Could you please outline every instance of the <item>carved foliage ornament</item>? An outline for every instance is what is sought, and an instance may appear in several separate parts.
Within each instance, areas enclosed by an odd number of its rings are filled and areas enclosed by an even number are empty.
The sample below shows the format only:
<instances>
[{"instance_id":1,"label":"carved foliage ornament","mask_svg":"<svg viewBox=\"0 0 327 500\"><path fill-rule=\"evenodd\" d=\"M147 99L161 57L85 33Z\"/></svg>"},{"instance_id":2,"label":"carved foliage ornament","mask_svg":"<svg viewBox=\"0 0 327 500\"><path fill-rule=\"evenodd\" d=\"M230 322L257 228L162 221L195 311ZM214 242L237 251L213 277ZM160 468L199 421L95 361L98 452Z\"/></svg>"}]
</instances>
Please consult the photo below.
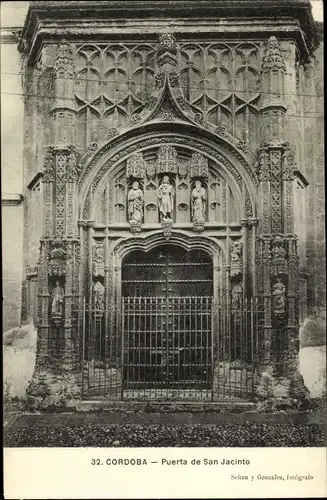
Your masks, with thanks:
<instances>
[{"instance_id":1,"label":"carved foliage ornament","mask_svg":"<svg viewBox=\"0 0 327 500\"><path fill-rule=\"evenodd\" d=\"M45 155L44 161L43 174L43 182L46 183L54 182L54 161L53 148L49 147L51 148L47 148Z\"/></svg>"},{"instance_id":2,"label":"carved foliage ornament","mask_svg":"<svg viewBox=\"0 0 327 500\"><path fill-rule=\"evenodd\" d=\"M167 63L175 67L177 63L177 56L176 58L177 50L176 41L174 35L171 33L161 33L159 36L159 42L157 46L157 58L158 66L160 67Z\"/></svg>"},{"instance_id":3,"label":"carved foliage ornament","mask_svg":"<svg viewBox=\"0 0 327 500\"><path fill-rule=\"evenodd\" d=\"M193 153L191 158L190 173L191 177L202 177L207 178L209 174L208 161L206 157L199 153Z\"/></svg>"},{"instance_id":4,"label":"carved foliage ornament","mask_svg":"<svg viewBox=\"0 0 327 500\"><path fill-rule=\"evenodd\" d=\"M72 48L70 44L66 41L62 41L59 46L57 56L53 67L55 73L57 77L65 77L74 76L74 57Z\"/></svg>"},{"instance_id":5,"label":"carved foliage ornament","mask_svg":"<svg viewBox=\"0 0 327 500\"><path fill-rule=\"evenodd\" d=\"M66 269L67 253L64 242L58 240L54 240L51 245L49 252L48 274L51 276L62 276L66 274Z\"/></svg>"},{"instance_id":6,"label":"carved foliage ornament","mask_svg":"<svg viewBox=\"0 0 327 500\"><path fill-rule=\"evenodd\" d=\"M270 71L280 71L284 73L286 71L286 67L285 62L280 49L279 43L275 36L271 36L268 40L265 54L263 58L261 71L264 73Z\"/></svg>"},{"instance_id":7,"label":"carved foliage ornament","mask_svg":"<svg viewBox=\"0 0 327 500\"><path fill-rule=\"evenodd\" d=\"M130 156L127 161L126 173L126 177L131 177L140 179L144 178L145 172L145 163L143 158L143 154L139 152L137 152Z\"/></svg>"},{"instance_id":8,"label":"carved foliage ornament","mask_svg":"<svg viewBox=\"0 0 327 500\"><path fill-rule=\"evenodd\" d=\"M69 154L66 173L66 182L75 182L77 181L78 173L78 168L79 170L77 159L78 159L78 155L76 151L75 147L72 146L70 149Z\"/></svg>"},{"instance_id":9,"label":"carved foliage ornament","mask_svg":"<svg viewBox=\"0 0 327 500\"><path fill-rule=\"evenodd\" d=\"M177 171L177 153L174 147L169 145L164 145L159 148L157 163L157 174L164 173L171 173L175 174Z\"/></svg>"},{"instance_id":10,"label":"carved foliage ornament","mask_svg":"<svg viewBox=\"0 0 327 500\"><path fill-rule=\"evenodd\" d=\"M177 51L176 40L173 34L171 33L166 32L164 33L159 34L159 40L157 48L157 51L158 55L159 55L165 52L169 52L176 55Z\"/></svg>"}]
</instances>

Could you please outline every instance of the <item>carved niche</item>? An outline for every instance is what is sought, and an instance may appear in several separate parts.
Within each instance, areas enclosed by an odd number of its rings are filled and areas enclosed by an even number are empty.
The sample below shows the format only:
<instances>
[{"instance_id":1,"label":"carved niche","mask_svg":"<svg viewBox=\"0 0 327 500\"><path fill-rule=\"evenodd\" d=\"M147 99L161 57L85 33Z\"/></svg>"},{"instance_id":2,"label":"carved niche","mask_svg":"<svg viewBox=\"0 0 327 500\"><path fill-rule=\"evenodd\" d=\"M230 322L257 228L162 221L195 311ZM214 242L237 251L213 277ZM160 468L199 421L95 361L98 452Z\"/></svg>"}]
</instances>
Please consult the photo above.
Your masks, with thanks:
<instances>
[{"instance_id":1,"label":"carved niche","mask_svg":"<svg viewBox=\"0 0 327 500\"><path fill-rule=\"evenodd\" d=\"M104 277L104 247L103 242L93 243L92 267L92 272L93 276L98 277Z\"/></svg>"},{"instance_id":2,"label":"carved niche","mask_svg":"<svg viewBox=\"0 0 327 500\"><path fill-rule=\"evenodd\" d=\"M144 160L142 152L137 152L130 156L127 161L126 172L126 176L129 180L130 185L127 194L127 204L128 220L130 224L131 231L138 234L141 230L141 226L143 221L144 205L144 197L141 183L140 182L145 176L146 168L146 164Z\"/></svg>"},{"instance_id":3,"label":"carved niche","mask_svg":"<svg viewBox=\"0 0 327 500\"><path fill-rule=\"evenodd\" d=\"M103 284L102 284L100 280L97 280L93 286L92 292L92 296L93 310L95 311L96 315L102 315L104 311L105 303L105 288Z\"/></svg>"},{"instance_id":4,"label":"carved niche","mask_svg":"<svg viewBox=\"0 0 327 500\"><path fill-rule=\"evenodd\" d=\"M54 240L51 244L49 255L48 268L48 272L49 276L60 277L66 275L66 270L67 252L65 248L65 243L60 240Z\"/></svg>"},{"instance_id":5,"label":"carved niche","mask_svg":"<svg viewBox=\"0 0 327 500\"><path fill-rule=\"evenodd\" d=\"M282 236L276 235L272 241L271 260L271 271L272 275L279 275L288 273L288 269L286 255L287 253L284 246L284 239Z\"/></svg>"},{"instance_id":6,"label":"carved niche","mask_svg":"<svg viewBox=\"0 0 327 500\"><path fill-rule=\"evenodd\" d=\"M272 310L275 317L281 319L285 316L286 312L286 287L283 282L281 277L277 277L272 287Z\"/></svg>"},{"instance_id":7,"label":"carved niche","mask_svg":"<svg viewBox=\"0 0 327 500\"><path fill-rule=\"evenodd\" d=\"M232 242L230 249L230 273L231 277L233 277L238 276L242 274L242 249L243 247L242 242L238 241L234 241L236 242Z\"/></svg>"},{"instance_id":8,"label":"carved niche","mask_svg":"<svg viewBox=\"0 0 327 500\"><path fill-rule=\"evenodd\" d=\"M163 218L170 219L175 223L188 224L195 231L203 231L206 223L221 224L236 223L240 217L240 210L239 203L224 174L213 166L209 167L208 159L204 154L197 152L192 153L182 145L178 146L167 144L154 146L138 153L133 152L131 156L121 162L121 167L117 168L115 175L95 198L98 221L110 225L119 224L128 224L133 232L139 232L144 225L154 225L161 224ZM167 189L167 193L162 193L163 189Z\"/></svg>"}]
</instances>

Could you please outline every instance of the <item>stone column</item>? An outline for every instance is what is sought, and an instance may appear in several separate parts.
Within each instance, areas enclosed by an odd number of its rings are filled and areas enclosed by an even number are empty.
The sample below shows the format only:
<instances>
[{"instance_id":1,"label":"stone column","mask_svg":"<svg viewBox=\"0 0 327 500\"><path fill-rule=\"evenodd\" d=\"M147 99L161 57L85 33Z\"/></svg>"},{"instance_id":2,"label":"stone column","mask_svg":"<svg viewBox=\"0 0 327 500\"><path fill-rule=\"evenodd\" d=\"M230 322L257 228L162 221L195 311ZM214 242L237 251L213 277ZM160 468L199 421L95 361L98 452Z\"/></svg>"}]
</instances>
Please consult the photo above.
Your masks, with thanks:
<instances>
[{"instance_id":1,"label":"stone column","mask_svg":"<svg viewBox=\"0 0 327 500\"><path fill-rule=\"evenodd\" d=\"M29 405L35 408L53 406L75 406L80 398L80 363L78 322L79 306L79 281L80 247L76 209L77 191L76 187L77 175L77 154L74 145L74 69L72 48L66 41L59 45L53 68L54 74L54 103L51 110L52 118L52 145L46 150L43 174L44 208L45 212L43 234L41 241L39 269L39 317L36 365L34 376L27 392Z\"/></svg>"},{"instance_id":2,"label":"stone column","mask_svg":"<svg viewBox=\"0 0 327 500\"><path fill-rule=\"evenodd\" d=\"M293 197L293 171L297 169L294 164L294 150L284 139L286 108L283 101L285 65L277 38L271 37L268 41L262 65L261 78L262 97L261 101L262 143L258 151L257 172L259 183L259 234L257 240L257 283L259 296L263 302L264 319L261 334L261 354L259 364L259 381L256 392L266 408L292 406L307 394L299 374L297 360L298 344L296 340L298 336L298 260L296 238L294 231L293 213L295 209Z\"/></svg>"}]
</instances>

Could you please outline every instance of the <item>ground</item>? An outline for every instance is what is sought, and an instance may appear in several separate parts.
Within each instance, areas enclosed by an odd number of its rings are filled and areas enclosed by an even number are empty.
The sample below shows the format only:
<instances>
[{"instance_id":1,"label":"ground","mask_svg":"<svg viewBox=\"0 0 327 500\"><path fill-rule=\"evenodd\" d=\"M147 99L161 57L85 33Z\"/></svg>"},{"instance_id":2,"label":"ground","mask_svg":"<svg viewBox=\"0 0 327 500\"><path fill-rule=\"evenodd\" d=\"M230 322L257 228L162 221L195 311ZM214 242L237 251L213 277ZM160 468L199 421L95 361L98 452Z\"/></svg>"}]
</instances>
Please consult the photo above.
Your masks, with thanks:
<instances>
[{"instance_id":1,"label":"ground","mask_svg":"<svg viewBox=\"0 0 327 500\"><path fill-rule=\"evenodd\" d=\"M307 412L281 412L259 414L255 412L232 413L226 411L197 414L183 413L149 413L142 411L137 412L111 411L80 413L24 413L21 407L13 405L5 411L4 446L11 447L20 447L24 446L37 447L166 447L294 447L325 446L326 401L319 400L314 410Z\"/></svg>"}]
</instances>

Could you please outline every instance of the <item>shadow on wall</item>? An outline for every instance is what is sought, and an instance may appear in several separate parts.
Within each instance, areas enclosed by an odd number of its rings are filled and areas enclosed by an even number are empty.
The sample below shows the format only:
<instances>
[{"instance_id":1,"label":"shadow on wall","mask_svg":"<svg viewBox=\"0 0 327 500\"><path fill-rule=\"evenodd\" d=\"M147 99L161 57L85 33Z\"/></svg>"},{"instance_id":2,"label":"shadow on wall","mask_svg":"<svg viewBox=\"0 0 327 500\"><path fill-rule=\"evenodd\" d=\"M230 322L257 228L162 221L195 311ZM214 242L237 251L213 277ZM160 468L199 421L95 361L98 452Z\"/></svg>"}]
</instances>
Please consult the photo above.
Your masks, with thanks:
<instances>
[{"instance_id":1,"label":"shadow on wall","mask_svg":"<svg viewBox=\"0 0 327 500\"><path fill-rule=\"evenodd\" d=\"M32 324L28 324L21 327L10 330L4 333L4 379L6 392L6 396L23 400L25 396L28 384L32 377L35 363L36 341L36 330ZM300 371L304 379L304 381L311 394L311 397L318 398L326 395L326 343L325 316L321 315L313 318L307 319L304 326L300 330L300 351L299 355Z\"/></svg>"}]
</instances>

